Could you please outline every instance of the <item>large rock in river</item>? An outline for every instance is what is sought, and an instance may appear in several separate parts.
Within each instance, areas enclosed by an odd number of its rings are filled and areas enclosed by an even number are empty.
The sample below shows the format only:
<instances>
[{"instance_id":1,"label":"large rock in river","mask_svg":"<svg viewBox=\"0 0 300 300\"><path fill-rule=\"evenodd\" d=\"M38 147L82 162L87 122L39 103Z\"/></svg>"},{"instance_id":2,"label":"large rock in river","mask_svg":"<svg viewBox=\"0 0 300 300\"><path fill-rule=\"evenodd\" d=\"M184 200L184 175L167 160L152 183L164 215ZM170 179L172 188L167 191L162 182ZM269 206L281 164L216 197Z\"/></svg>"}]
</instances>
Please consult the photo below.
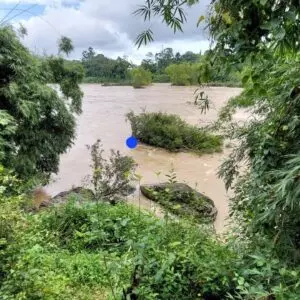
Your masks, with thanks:
<instances>
[{"instance_id":1,"label":"large rock in river","mask_svg":"<svg viewBox=\"0 0 300 300\"><path fill-rule=\"evenodd\" d=\"M95 198L95 196L92 190L90 189L85 188L81 187L75 187L67 191L62 192L53 197L51 200L52 203L64 203L68 201L72 196L77 198L79 202L82 202L87 200L94 200Z\"/></svg>"},{"instance_id":2,"label":"large rock in river","mask_svg":"<svg viewBox=\"0 0 300 300\"><path fill-rule=\"evenodd\" d=\"M210 198L203 194L195 190L186 184L182 183L162 183L160 184L153 184L141 185L140 189L143 195L148 198L160 204L167 209L173 213L180 216L187 217L194 217L197 221L202 222L211 222L215 220L217 213L214 203Z\"/></svg>"}]
</instances>

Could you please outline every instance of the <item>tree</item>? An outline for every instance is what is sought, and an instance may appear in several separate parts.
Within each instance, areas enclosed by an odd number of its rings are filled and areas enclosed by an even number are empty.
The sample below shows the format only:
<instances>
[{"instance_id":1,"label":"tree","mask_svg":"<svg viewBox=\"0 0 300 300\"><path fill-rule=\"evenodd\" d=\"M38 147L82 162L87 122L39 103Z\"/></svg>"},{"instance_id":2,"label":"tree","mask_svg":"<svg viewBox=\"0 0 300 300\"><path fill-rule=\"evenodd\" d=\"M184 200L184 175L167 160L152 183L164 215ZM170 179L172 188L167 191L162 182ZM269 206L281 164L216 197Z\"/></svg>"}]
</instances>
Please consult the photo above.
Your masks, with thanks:
<instances>
[{"instance_id":1,"label":"tree","mask_svg":"<svg viewBox=\"0 0 300 300\"><path fill-rule=\"evenodd\" d=\"M82 54L82 59L83 61L88 60L90 60L94 58L96 54L93 48L91 47L89 47L88 50L83 51Z\"/></svg>"},{"instance_id":2,"label":"tree","mask_svg":"<svg viewBox=\"0 0 300 300\"><path fill-rule=\"evenodd\" d=\"M59 41L58 45L59 47L59 53L64 53L68 56L73 50L74 49L71 39L67 37L63 36Z\"/></svg>"},{"instance_id":3,"label":"tree","mask_svg":"<svg viewBox=\"0 0 300 300\"><path fill-rule=\"evenodd\" d=\"M127 59L118 57L116 60L105 57L103 54L96 54L92 47L88 47L90 48L82 53L82 63L87 77L93 77L98 78L103 81L116 80L123 80L128 78L128 71L131 66L131 64Z\"/></svg>"},{"instance_id":4,"label":"tree","mask_svg":"<svg viewBox=\"0 0 300 300\"><path fill-rule=\"evenodd\" d=\"M58 172L59 155L65 152L72 144L75 137L75 121L73 113L79 114L81 110L81 100L83 95L79 88L78 83L83 79L83 70L81 66L69 64L61 57L51 57L41 58L32 56L28 49L23 46L17 36L10 27L2 27L0 31L0 112L1 118L0 127L1 131L0 138L0 163L7 167L15 169L20 177L28 178L41 173L48 176L53 172ZM49 86L49 82L58 84L62 94L61 96L54 88ZM70 42L68 47L63 49L68 53L70 49Z\"/></svg>"},{"instance_id":5,"label":"tree","mask_svg":"<svg viewBox=\"0 0 300 300\"><path fill-rule=\"evenodd\" d=\"M178 51L175 55L175 58L174 59L176 63L179 63L181 60L181 55Z\"/></svg>"},{"instance_id":6,"label":"tree","mask_svg":"<svg viewBox=\"0 0 300 300\"><path fill-rule=\"evenodd\" d=\"M93 185L95 197L97 201L107 201L113 204L123 200L121 198L127 196L136 189L132 184L135 178L135 172L136 164L132 158L128 156L122 156L119 151L111 150L111 154L108 160L104 158L104 151L100 140L97 140L94 144L87 147L90 151L92 163L91 166L93 172L92 176L87 177L88 181Z\"/></svg>"},{"instance_id":7,"label":"tree","mask_svg":"<svg viewBox=\"0 0 300 300\"><path fill-rule=\"evenodd\" d=\"M131 66L131 64L126 60L122 58L118 57L115 61L112 71L112 76L117 79L126 79L128 71Z\"/></svg>"},{"instance_id":8,"label":"tree","mask_svg":"<svg viewBox=\"0 0 300 300\"><path fill-rule=\"evenodd\" d=\"M191 51L189 51L185 52L181 57L181 60L187 62L192 63L196 63L199 59L199 55L196 54Z\"/></svg>"},{"instance_id":9,"label":"tree","mask_svg":"<svg viewBox=\"0 0 300 300\"><path fill-rule=\"evenodd\" d=\"M131 70L130 74L131 74L133 88L141 88L150 85L152 80L152 76L151 72L148 71L143 69L144 68L138 67L140 68L135 68Z\"/></svg>"},{"instance_id":10,"label":"tree","mask_svg":"<svg viewBox=\"0 0 300 300\"><path fill-rule=\"evenodd\" d=\"M165 71L164 70L169 64L173 63L174 58L173 49L171 48L165 48L160 52L155 54L155 59L157 63L157 68L159 72Z\"/></svg>"},{"instance_id":11,"label":"tree","mask_svg":"<svg viewBox=\"0 0 300 300\"><path fill-rule=\"evenodd\" d=\"M146 70L150 71L152 73L156 73L157 69L157 66L154 60L154 55L150 52L146 54L146 58L142 60L141 65L141 67L145 69Z\"/></svg>"}]
</instances>

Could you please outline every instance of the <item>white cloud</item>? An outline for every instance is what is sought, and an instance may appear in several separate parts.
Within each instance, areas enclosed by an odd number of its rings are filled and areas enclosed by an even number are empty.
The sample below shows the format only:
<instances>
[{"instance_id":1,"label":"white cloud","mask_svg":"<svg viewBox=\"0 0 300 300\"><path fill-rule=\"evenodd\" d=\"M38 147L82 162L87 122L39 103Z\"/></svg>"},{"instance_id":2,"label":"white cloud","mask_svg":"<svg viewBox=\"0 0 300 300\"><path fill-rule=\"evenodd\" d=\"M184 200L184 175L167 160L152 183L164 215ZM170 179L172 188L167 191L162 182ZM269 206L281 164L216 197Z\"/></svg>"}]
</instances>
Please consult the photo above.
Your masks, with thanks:
<instances>
[{"instance_id":1,"label":"white cloud","mask_svg":"<svg viewBox=\"0 0 300 300\"><path fill-rule=\"evenodd\" d=\"M36 4L41 5L54 6L69 5L78 3L82 0L24 0L19 3L23 5L26 4ZM0 3L3 4L16 4L20 2L19 0L1 0Z\"/></svg>"},{"instance_id":2,"label":"white cloud","mask_svg":"<svg viewBox=\"0 0 300 300\"><path fill-rule=\"evenodd\" d=\"M44 4L45 8L43 12L40 16L33 16L26 20L22 20L22 24L28 29L28 35L25 39L25 44L35 51L41 53L45 52L49 54L57 53L57 41L61 34L70 37L73 41L75 48L73 55L74 58L80 58L82 51L91 46L99 52L112 57L127 55L136 62L141 60L144 56L144 54L150 51L155 52L161 50L162 46L167 47L173 47L175 51L184 52L190 50L197 52L208 48L208 43L207 38L201 30L195 26L199 16L204 13L209 0L201 1L201 5L195 6L187 11L189 21L184 27L184 34L180 34L174 35L171 29L168 28L157 19L152 20L149 24L145 24L141 18L133 16L132 12L136 9L138 4L143 4L144 0L86 0L82 1L74 0L23 0L26 2ZM138 33L151 24L155 37L155 43L137 50L134 45L134 41ZM8 2L17 2L14 0L0 0Z\"/></svg>"}]
</instances>

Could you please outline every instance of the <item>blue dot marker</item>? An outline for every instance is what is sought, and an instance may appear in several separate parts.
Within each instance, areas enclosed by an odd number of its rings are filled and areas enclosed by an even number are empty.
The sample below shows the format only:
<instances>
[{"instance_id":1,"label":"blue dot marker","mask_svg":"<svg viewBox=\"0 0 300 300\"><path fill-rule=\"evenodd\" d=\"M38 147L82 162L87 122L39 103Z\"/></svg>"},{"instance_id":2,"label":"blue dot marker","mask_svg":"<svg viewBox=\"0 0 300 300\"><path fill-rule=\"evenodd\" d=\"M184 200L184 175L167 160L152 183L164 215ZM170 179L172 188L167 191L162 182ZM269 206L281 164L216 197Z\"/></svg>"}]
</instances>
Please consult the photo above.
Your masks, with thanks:
<instances>
[{"instance_id":1,"label":"blue dot marker","mask_svg":"<svg viewBox=\"0 0 300 300\"><path fill-rule=\"evenodd\" d=\"M129 137L126 141L126 145L129 147L127 148L134 149L137 147L138 141L134 136Z\"/></svg>"}]
</instances>

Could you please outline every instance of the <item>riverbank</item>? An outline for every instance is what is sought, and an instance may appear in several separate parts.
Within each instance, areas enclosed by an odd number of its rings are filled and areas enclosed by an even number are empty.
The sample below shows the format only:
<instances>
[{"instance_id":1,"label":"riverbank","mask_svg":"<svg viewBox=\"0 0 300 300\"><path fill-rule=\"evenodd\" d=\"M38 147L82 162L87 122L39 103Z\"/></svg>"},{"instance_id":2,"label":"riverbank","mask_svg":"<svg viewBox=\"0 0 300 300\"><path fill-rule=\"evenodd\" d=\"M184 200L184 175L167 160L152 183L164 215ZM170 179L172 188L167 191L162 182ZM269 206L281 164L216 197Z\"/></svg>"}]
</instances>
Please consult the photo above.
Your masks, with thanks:
<instances>
[{"instance_id":1,"label":"riverbank","mask_svg":"<svg viewBox=\"0 0 300 300\"><path fill-rule=\"evenodd\" d=\"M120 80L114 80L106 79L95 77L85 77L82 83L85 84L100 84L103 86L132 86L132 83L130 79ZM208 87L234 87L239 88L243 85L239 82L225 82L218 81L214 82L211 82L203 84ZM166 84L170 84L171 86L171 83L168 76L160 75L161 76L156 75L152 80L153 84L159 84L161 83Z\"/></svg>"}]
</instances>

